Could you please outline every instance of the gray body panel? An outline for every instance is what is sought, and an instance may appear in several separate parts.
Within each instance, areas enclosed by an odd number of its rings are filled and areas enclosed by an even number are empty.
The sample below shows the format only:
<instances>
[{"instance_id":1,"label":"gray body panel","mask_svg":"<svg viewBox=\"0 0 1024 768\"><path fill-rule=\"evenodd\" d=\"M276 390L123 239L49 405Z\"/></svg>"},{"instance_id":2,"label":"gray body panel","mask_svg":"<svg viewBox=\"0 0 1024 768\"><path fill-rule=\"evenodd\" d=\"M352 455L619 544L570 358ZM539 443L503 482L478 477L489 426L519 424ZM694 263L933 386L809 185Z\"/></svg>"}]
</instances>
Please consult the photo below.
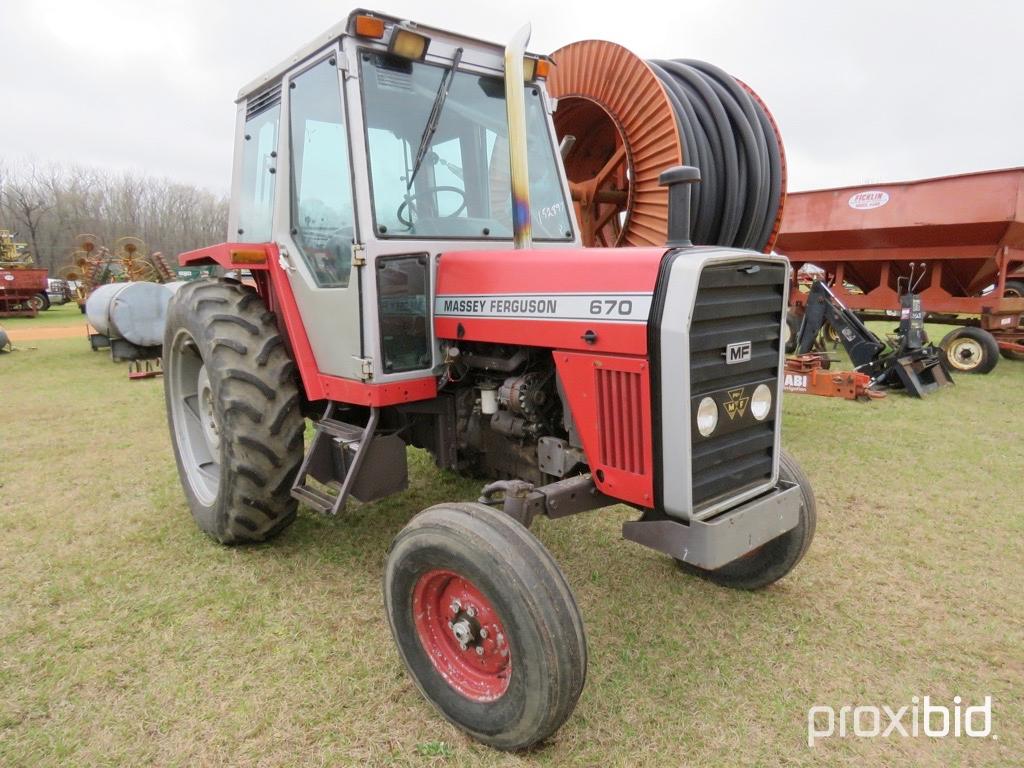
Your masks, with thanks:
<instances>
[{"instance_id":1,"label":"gray body panel","mask_svg":"<svg viewBox=\"0 0 1024 768\"><path fill-rule=\"evenodd\" d=\"M275 197L273 226L274 240L281 250L281 263L277 266L285 269L319 369L322 373L350 379L359 379L361 375L360 300L359 281L354 266L348 286L339 288L324 288L318 286L291 233L291 154L289 150L291 139L289 115L291 89L287 86L291 79L332 56L340 62L341 51L336 44L323 49L287 74L283 85L277 172L278 187ZM351 145L351 113L347 98L343 98L343 107ZM358 242L362 224L356 217L355 236ZM338 68L339 89L343 83L343 70Z\"/></svg>"},{"instance_id":2,"label":"gray body panel","mask_svg":"<svg viewBox=\"0 0 1024 768\"><path fill-rule=\"evenodd\" d=\"M623 524L623 537L662 552L706 570L716 570L798 526L803 503L800 486L783 482L766 494L735 507L709 521L693 520L687 525L671 520L634 521Z\"/></svg>"},{"instance_id":3,"label":"gray body panel","mask_svg":"<svg viewBox=\"0 0 1024 768\"><path fill-rule=\"evenodd\" d=\"M708 519L728 508L761 494L774 487L778 482L781 421L781 403L784 348L780 345L778 400L775 405L775 445L771 480L744 493L704 508L697 514L693 514L691 457L692 439L690 428L690 360L689 337L697 288L702 270L707 266L732 262L760 262L789 265L786 258L777 254L768 255L717 247L695 247L684 252L674 259L668 276L659 342L660 346L660 379L653 384L662 394L662 441L661 445L663 504L665 514L681 520ZM789 294L784 293L782 306L784 310ZM785 327L785 310L781 324Z\"/></svg>"}]
</instances>

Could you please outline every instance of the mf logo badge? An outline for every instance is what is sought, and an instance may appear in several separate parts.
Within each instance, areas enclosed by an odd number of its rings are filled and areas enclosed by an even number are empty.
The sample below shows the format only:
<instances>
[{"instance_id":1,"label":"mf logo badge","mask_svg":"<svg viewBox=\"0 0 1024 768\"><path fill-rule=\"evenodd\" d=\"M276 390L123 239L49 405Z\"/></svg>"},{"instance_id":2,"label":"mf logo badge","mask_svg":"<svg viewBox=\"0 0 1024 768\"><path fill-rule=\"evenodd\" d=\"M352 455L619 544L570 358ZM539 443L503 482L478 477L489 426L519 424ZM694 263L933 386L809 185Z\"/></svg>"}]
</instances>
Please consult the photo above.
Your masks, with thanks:
<instances>
[{"instance_id":1,"label":"mf logo badge","mask_svg":"<svg viewBox=\"0 0 1024 768\"><path fill-rule=\"evenodd\" d=\"M745 388L728 389L728 395L729 399L724 402L723 406L731 421L738 416L743 418L751 397L745 395Z\"/></svg>"},{"instance_id":2,"label":"mf logo badge","mask_svg":"<svg viewBox=\"0 0 1024 768\"><path fill-rule=\"evenodd\" d=\"M736 364L746 362L750 360L752 355L752 343L748 341L727 344L725 356L727 364Z\"/></svg>"}]
</instances>

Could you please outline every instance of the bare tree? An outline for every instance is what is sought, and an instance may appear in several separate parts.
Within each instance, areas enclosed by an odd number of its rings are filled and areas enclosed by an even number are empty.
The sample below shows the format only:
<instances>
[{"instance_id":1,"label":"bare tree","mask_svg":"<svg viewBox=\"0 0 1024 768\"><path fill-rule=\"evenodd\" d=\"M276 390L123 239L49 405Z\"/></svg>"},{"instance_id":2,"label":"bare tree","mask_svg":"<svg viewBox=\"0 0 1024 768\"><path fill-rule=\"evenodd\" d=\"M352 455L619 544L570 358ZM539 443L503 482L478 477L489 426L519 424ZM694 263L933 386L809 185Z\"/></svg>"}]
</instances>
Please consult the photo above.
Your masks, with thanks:
<instances>
[{"instance_id":1,"label":"bare tree","mask_svg":"<svg viewBox=\"0 0 1024 768\"><path fill-rule=\"evenodd\" d=\"M112 248L119 238L127 236L141 237L152 251L161 250L171 261L178 253L224 240L228 203L227 199L195 186L132 173L117 174L83 166L39 165L30 161L5 164L0 160L0 226L16 230L29 241L30 251L40 265L55 270L68 263L77 234L94 234L104 244Z\"/></svg>"},{"instance_id":2,"label":"bare tree","mask_svg":"<svg viewBox=\"0 0 1024 768\"><path fill-rule=\"evenodd\" d=\"M40 170L34 162L28 164L17 174L6 180L2 192L4 206L9 212L14 224L13 228L23 237L28 237L29 251L42 266L50 266L41 257L39 240L44 220L53 207L52 200L49 196Z\"/></svg>"}]
</instances>

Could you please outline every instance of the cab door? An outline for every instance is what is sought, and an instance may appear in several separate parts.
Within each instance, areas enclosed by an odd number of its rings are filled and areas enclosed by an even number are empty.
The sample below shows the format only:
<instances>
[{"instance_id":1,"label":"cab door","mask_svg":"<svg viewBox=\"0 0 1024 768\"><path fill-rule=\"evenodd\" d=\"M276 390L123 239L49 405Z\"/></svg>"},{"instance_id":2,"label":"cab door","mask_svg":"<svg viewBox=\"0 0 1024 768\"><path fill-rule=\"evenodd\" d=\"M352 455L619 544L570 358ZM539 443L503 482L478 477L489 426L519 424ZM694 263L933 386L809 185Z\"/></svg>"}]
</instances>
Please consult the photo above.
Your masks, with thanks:
<instances>
[{"instance_id":1,"label":"cab door","mask_svg":"<svg viewBox=\"0 0 1024 768\"><path fill-rule=\"evenodd\" d=\"M275 239L284 249L284 263L320 373L348 378L361 379L363 350L360 308L359 271L353 263L354 244L359 242L354 202L346 110L342 91L337 49L330 49L320 57L300 66L286 77L283 92L284 112L278 169L287 179L279 179L279 189L288 190L275 208Z\"/></svg>"}]
</instances>

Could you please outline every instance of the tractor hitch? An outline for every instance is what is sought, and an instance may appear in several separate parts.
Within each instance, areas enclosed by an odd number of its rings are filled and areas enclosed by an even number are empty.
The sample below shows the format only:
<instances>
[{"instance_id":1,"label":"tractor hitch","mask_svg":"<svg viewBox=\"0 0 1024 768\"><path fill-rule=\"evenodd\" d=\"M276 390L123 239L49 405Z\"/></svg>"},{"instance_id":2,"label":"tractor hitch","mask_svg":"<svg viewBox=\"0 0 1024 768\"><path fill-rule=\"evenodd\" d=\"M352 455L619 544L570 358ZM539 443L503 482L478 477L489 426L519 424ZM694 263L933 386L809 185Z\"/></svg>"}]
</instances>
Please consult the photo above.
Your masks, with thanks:
<instances>
[{"instance_id":1,"label":"tractor hitch","mask_svg":"<svg viewBox=\"0 0 1024 768\"><path fill-rule=\"evenodd\" d=\"M534 518L539 514L555 519L616 504L621 502L602 493L597 489L591 474L583 474L538 487L521 480L504 480L491 483L484 487L478 502L500 509L529 529Z\"/></svg>"}]
</instances>

